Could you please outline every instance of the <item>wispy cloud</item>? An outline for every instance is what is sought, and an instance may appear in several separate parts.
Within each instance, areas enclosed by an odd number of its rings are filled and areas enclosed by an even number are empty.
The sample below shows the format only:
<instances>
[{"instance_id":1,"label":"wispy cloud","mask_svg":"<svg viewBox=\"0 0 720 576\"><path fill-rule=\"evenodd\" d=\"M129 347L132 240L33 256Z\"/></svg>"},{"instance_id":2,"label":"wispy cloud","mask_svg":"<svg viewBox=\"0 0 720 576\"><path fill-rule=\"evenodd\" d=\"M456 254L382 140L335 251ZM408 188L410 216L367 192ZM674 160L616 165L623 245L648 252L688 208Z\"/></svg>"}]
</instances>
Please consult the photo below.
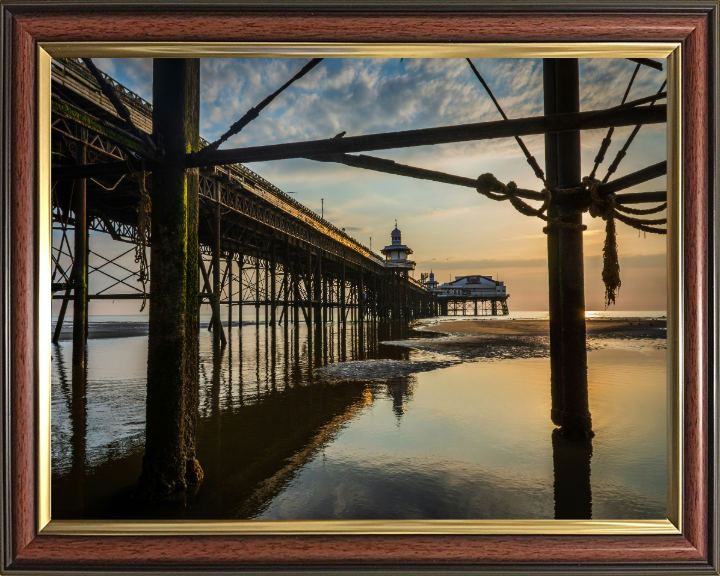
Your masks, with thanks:
<instances>
[{"instance_id":1,"label":"wispy cloud","mask_svg":"<svg viewBox=\"0 0 720 576\"><path fill-rule=\"evenodd\" d=\"M319 212L322 197L325 202L325 217L366 244L372 236L375 249L389 242L389 232L398 218L404 241L413 248L420 272L433 266L457 275L501 271L512 290L515 309L537 299L547 285L546 243L540 220L519 215L508 202L492 202L474 190L301 159L249 165L280 188L296 192L294 198ZM464 59L327 59L282 94L224 148L329 138L345 130L348 136L499 120L499 113ZM201 62L201 134L210 141L218 137L244 113L282 85L308 61L303 59L210 59ZM519 186L540 191L541 187L513 138L379 151L371 154L407 164L474 178L491 171L503 182L514 180ZM511 119L543 114L542 59L474 59L474 63ZM623 59L584 59L580 61L580 94L582 111L619 105L636 64ZM639 276L633 289L629 270L654 268L659 275L665 247L665 237L638 237L637 231L618 223L618 238L624 285L621 297L631 301L630 292L664 291L655 278L650 285ZM621 176L666 158L665 125L644 126L614 177ZM98 60L98 65L145 98L152 101L152 60ZM586 217L586 271L601 268L604 222ZM641 66L630 94L631 100L656 93L666 74ZM589 174L606 129L582 132L582 174ZM617 128L603 166L598 173L601 178L633 128ZM544 136L525 136L524 140L540 164L544 165ZM637 187L637 191L666 189L664 177ZM587 294L601 293L595 271L588 279Z\"/></svg>"}]
</instances>

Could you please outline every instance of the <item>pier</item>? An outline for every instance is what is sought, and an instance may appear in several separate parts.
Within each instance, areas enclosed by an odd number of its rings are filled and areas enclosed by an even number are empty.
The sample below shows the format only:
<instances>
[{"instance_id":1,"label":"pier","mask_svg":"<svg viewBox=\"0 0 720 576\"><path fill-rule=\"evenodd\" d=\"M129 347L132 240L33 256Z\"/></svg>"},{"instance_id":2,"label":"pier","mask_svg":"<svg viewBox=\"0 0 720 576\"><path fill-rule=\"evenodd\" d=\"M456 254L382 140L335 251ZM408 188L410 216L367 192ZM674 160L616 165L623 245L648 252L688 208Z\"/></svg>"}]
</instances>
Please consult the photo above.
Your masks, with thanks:
<instances>
[{"instance_id":1,"label":"pier","mask_svg":"<svg viewBox=\"0 0 720 576\"><path fill-rule=\"evenodd\" d=\"M508 315L509 311L507 301L509 297L504 283L487 276L477 275L456 277L453 281L440 285L435 279L434 273L430 271L429 275L422 275L421 280L427 290L436 295L440 304L441 316L487 316Z\"/></svg>"}]
</instances>

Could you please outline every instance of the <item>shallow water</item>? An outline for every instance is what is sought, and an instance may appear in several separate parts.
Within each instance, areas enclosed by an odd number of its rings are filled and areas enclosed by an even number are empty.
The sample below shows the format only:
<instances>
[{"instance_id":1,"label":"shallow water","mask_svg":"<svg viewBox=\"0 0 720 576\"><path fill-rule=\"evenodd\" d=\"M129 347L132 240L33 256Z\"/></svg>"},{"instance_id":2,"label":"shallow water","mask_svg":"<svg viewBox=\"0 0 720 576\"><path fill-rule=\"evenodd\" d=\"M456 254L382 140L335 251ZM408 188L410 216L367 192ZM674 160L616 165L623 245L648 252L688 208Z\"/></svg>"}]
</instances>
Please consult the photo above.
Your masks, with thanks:
<instances>
[{"instance_id":1,"label":"shallow water","mask_svg":"<svg viewBox=\"0 0 720 576\"><path fill-rule=\"evenodd\" d=\"M401 326L365 327L361 341L358 326L349 323L344 338L336 323L308 336L305 327L234 326L226 349L214 355L211 334L201 330L201 386L198 457L207 476L197 492L148 507L129 498L139 475L143 448L146 345L145 336L89 340L87 390L73 388L68 375L71 342L61 342L54 347L52 401L53 508L54 518L282 518L286 519L365 518L665 518L666 469L665 432L666 351L648 341L602 341L602 346L588 352L590 404L596 436L591 440L570 440L554 434L550 419L549 360L543 357L474 359L379 343L388 340L422 347L421 335Z\"/></svg>"}]
</instances>

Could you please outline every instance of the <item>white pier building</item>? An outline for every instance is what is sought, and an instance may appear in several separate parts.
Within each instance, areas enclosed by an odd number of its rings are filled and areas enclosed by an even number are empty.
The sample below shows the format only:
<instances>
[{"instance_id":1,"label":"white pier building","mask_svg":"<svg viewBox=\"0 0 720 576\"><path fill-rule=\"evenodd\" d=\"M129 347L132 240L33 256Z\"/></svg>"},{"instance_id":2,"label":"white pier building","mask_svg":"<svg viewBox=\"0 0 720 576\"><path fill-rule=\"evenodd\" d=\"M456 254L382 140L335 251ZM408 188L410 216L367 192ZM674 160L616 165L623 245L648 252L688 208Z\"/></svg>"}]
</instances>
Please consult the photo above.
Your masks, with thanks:
<instances>
[{"instance_id":1,"label":"white pier building","mask_svg":"<svg viewBox=\"0 0 720 576\"><path fill-rule=\"evenodd\" d=\"M438 285L432 272L424 283L427 290L437 294L441 307L441 314L446 315L509 315L507 304L508 295L504 283L493 279L491 276L474 275L470 276L456 276L454 281Z\"/></svg>"}]
</instances>

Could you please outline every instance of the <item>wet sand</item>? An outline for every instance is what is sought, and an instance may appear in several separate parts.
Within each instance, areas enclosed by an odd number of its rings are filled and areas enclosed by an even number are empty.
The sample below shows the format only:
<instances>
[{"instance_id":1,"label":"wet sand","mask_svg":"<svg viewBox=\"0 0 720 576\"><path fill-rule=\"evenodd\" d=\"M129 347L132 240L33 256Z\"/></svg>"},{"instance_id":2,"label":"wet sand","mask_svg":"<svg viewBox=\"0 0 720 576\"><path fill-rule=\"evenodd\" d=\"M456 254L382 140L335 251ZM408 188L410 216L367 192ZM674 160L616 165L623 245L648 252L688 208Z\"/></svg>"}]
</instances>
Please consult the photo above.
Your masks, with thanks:
<instances>
[{"instance_id":1,"label":"wet sand","mask_svg":"<svg viewBox=\"0 0 720 576\"><path fill-rule=\"evenodd\" d=\"M89 322L87 339L91 340L98 339L127 338L125 337L147 336L149 326L147 322ZM62 328L59 339L61 341L69 341L73 339L72 328L72 321L65 323ZM55 330L55 324L51 329Z\"/></svg>"},{"instance_id":2,"label":"wet sand","mask_svg":"<svg viewBox=\"0 0 720 576\"><path fill-rule=\"evenodd\" d=\"M550 352L549 321L537 319L507 320L462 320L425 323L415 327L419 334L426 334L428 338L386 342L382 344L400 346L427 353L442 354L444 362L495 359L540 358L548 357ZM666 319L628 317L630 318L592 318L587 320L587 350L595 350L600 348L632 345L636 347L662 349L666 348ZM438 361L429 354L424 361Z\"/></svg>"},{"instance_id":3,"label":"wet sand","mask_svg":"<svg viewBox=\"0 0 720 576\"><path fill-rule=\"evenodd\" d=\"M529 336L549 336L549 321L545 319L524 319L520 320L468 320L448 321L441 324L420 326L418 330L437 332L445 334L478 335L489 335L506 336L510 335ZM662 339L666 337L666 319L646 318L591 318L586 321L588 338L623 338Z\"/></svg>"},{"instance_id":4,"label":"wet sand","mask_svg":"<svg viewBox=\"0 0 720 576\"><path fill-rule=\"evenodd\" d=\"M147 321L143 322L135 322L113 321L94 322L90 321L88 325L88 334L87 338L90 340L101 339L110 339L143 336L147 336L149 331L149 325ZM72 328L72 321L64 323L60 334L59 341L69 341L73 339ZM201 330L206 330L208 326L208 321L201 321L200 326ZM224 329L227 330L227 322L223 322ZM237 326L239 322L235 321L232 326ZM55 331L55 325L53 325L51 330ZM255 323L243 322L249 325Z\"/></svg>"}]
</instances>

